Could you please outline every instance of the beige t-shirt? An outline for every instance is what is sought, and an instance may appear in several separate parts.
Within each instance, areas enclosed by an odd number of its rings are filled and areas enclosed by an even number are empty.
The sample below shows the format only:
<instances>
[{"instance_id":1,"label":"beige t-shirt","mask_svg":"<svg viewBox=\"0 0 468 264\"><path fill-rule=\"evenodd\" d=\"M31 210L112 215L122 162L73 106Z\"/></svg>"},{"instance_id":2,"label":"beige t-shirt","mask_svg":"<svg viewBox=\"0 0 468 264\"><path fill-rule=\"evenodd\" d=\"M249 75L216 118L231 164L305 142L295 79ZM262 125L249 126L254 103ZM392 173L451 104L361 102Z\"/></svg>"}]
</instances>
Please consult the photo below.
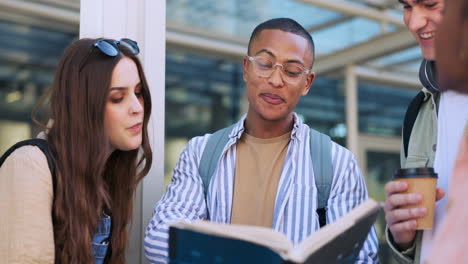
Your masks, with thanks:
<instances>
[{"instance_id":1,"label":"beige t-shirt","mask_svg":"<svg viewBox=\"0 0 468 264\"><path fill-rule=\"evenodd\" d=\"M236 169L235 173L233 203L231 214L231 224L237 224L254 225L259 226L272 227L274 208L278 185L285 158L290 140L291 132L279 137L268 139L262 139L254 137L244 133L240 139L237 145Z\"/></svg>"},{"instance_id":2,"label":"beige t-shirt","mask_svg":"<svg viewBox=\"0 0 468 264\"><path fill-rule=\"evenodd\" d=\"M52 220L52 209L53 195L52 178L45 155L37 146L25 146L16 150L11 154L0 168L0 263L17 264L26 264L30 263L41 264L54 264L54 244Z\"/></svg>"}]
</instances>

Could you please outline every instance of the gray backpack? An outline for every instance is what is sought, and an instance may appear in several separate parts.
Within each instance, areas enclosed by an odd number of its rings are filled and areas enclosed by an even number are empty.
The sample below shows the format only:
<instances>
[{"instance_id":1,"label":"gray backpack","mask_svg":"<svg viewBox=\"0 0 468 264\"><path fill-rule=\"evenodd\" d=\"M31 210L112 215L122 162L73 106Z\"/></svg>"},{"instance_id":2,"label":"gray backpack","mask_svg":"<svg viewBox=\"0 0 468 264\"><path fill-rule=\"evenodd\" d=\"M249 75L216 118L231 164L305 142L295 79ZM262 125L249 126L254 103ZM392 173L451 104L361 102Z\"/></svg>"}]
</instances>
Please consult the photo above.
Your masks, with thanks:
<instances>
[{"instance_id":1,"label":"gray backpack","mask_svg":"<svg viewBox=\"0 0 468 264\"><path fill-rule=\"evenodd\" d=\"M310 128L310 151L312 159L313 169L315 176L315 181L318 192L318 201L317 212L319 219L320 227L326 226L326 208L333 178L333 169L331 153L331 141L330 137ZM199 166L199 173L203 183L204 189L204 194L206 199L207 192L210 182L225 146L229 139L229 135L236 124L217 131L210 136L204 150Z\"/></svg>"}]
</instances>

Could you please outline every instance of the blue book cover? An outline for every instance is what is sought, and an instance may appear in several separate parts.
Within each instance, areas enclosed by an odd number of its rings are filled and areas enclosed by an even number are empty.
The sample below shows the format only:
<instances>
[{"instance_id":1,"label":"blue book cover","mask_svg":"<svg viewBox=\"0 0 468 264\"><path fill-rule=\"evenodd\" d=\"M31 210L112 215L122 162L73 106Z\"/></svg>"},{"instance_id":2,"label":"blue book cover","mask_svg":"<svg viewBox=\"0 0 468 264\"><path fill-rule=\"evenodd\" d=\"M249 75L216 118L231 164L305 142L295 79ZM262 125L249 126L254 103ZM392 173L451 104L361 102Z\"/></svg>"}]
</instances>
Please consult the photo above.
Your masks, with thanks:
<instances>
[{"instance_id":1,"label":"blue book cover","mask_svg":"<svg viewBox=\"0 0 468 264\"><path fill-rule=\"evenodd\" d=\"M217 263L230 264L269 263L273 264L288 263L329 263L346 264L354 262L382 207L379 203L369 199L332 224L327 225L310 236L294 247L284 234L262 227L222 224L203 221L197 221L193 223L180 222L172 224L169 231L169 263L174 264L212 264Z\"/></svg>"}]
</instances>

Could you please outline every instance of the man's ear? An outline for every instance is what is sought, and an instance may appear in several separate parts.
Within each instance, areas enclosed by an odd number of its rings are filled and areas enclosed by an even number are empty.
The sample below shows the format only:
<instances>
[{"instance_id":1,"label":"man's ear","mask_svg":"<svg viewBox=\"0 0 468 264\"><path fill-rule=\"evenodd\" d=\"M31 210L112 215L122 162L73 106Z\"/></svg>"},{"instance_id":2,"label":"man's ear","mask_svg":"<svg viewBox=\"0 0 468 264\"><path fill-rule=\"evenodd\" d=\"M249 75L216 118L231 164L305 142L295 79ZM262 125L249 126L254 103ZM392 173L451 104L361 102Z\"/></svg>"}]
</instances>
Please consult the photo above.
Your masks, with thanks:
<instances>
[{"instance_id":1,"label":"man's ear","mask_svg":"<svg viewBox=\"0 0 468 264\"><path fill-rule=\"evenodd\" d=\"M302 96L308 95L307 94L309 91L311 87L313 82L315 79L315 72L311 72L311 73L307 75L306 83L304 87L304 89L302 93Z\"/></svg>"},{"instance_id":2,"label":"man's ear","mask_svg":"<svg viewBox=\"0 0 468 264\"><path fill-rule=\"evenodd\" d=\"M244 82L247 82L248 69L248 65L249 61L247 57L245 56L244 55L243 62L243 78Z\"/></svg>"}]
</instances>

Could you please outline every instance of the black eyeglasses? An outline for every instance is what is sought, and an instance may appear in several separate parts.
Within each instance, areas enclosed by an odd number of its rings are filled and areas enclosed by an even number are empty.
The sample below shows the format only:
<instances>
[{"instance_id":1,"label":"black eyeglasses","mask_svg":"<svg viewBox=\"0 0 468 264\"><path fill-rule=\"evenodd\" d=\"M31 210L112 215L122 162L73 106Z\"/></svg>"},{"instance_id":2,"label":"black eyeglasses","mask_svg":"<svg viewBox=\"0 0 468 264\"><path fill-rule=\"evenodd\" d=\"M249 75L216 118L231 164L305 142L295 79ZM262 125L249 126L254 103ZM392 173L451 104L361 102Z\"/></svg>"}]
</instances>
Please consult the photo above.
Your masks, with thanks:
<instances>
[{"instance_id":1,"label":"black eyeglasses","mask_svg":"<svg viewBox=\"0 0 468 264\"><path fill-rule=\"evenodd\" d=\"M95 42L93 46L97 48L102 52L107 55L113 57L118 55L119 51L120 51L119 46L124 46L127 48L135 55L139 54L140 51L136 41L127 38L123 38L119 41L108 39L101 39Z\"/></svg>"}]
</instances>

